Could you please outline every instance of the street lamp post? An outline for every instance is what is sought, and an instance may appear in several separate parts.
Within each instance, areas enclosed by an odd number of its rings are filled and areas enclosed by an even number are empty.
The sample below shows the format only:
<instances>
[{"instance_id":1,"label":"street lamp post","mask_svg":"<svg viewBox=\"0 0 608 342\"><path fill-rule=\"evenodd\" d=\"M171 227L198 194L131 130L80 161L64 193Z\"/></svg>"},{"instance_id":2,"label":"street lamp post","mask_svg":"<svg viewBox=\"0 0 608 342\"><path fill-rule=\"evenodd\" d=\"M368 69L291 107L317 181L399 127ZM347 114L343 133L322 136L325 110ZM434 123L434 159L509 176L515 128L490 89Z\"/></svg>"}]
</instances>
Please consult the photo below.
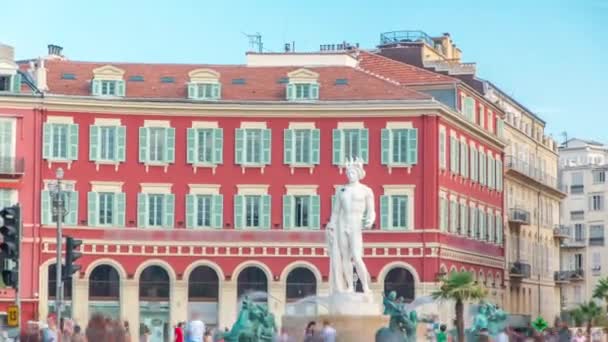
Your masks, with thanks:
<instances>
[{"instance_id":1,"label":"street lamp post","mask_svg":"<svg viewBox=\"0 0 608 342\"><path fill-rule=\"evenodd\" d=\"M56 286L55 307L57 323L58 325L61 319L62 301L63 292L62 275L62 223L64 218L67 213L66 202L61 189L62 181L64 174L63 168L58 168L56 171L56 182L53 194L52 213L56 218L56 230L57 228L56 237Z\"/></svg>"}]
</instances>

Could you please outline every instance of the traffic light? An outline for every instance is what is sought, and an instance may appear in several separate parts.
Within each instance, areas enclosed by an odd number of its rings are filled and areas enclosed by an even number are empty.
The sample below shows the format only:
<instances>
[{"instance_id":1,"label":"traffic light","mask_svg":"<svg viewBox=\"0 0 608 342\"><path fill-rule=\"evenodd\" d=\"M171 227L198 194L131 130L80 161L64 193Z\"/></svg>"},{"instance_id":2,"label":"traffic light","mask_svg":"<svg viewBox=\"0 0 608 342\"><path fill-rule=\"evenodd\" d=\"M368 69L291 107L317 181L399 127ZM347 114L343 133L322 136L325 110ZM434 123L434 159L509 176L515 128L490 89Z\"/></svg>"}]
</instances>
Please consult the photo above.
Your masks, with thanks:
<instances>
[{"instance_id":1,"label":"traffic light","mask_svg":"<svg viewBox=\"0 0 608 342\"><path fill-rule=\"evenodd\" d=\"M3 259L2 272L2 279L5 285L11 287L16 287L18 280L18 267L21 223L20 208L17 204L0 210L0 216L2 219L2 227L0 227L0 233L2 236L2 243L0 243L1 254Z\"/></svg>"},{"instance_id":2,"label":"traffic light","mask_svg":"<svg viewBox=\"0 0 608 342\"><path fill-rule=\"evenodd\" d=\"M77 272L81 269L80 265L75 264L73 263L83 255L78 251L78 247L82 244L82 240L78 240L68 236L66 236L66 247L65 264L65 268L62 272L62 279L65 281L70 280L73 274Z\"/></svg>"}]
</instances>

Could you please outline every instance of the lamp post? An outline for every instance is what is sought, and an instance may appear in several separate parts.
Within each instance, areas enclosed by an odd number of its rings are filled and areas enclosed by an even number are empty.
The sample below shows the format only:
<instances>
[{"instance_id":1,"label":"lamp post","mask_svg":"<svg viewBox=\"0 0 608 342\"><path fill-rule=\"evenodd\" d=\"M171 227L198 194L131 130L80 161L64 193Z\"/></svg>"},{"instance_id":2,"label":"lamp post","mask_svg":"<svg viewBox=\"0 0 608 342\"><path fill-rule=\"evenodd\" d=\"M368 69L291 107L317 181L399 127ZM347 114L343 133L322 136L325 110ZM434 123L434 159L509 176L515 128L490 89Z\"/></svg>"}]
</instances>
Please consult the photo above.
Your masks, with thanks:
<instances>
[{"instance_id":1,"label":"lamp post","mask_svg":"<svg viewBox=\"0 0 608 342\"><path fill-rule=\"evenodd\" d=\"M62 281L62 223L64 218L67 213L66 202L61 188L64 172L62 168L58 168L56 171L56 182L54 191L52 193L52 213L56 220L56 285L55 307L57 323L58 325L61 319L62 301L63 290Z\"/></svg>"}]
</instances>

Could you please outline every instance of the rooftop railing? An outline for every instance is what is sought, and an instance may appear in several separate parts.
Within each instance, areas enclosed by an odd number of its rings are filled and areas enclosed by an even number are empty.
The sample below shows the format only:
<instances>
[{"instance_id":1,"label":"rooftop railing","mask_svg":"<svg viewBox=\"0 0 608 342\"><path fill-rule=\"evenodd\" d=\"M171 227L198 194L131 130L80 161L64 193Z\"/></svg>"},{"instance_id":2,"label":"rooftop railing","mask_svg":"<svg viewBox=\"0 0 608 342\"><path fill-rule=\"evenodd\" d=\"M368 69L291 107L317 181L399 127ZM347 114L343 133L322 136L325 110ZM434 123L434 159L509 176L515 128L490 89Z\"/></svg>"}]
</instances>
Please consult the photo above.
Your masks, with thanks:
<instances>
[{"instance_id":1,"label":"rooftop railing","mask_svg":"<svg viewBox=\"0 0 608 342\"><path fill-rule=\"evenodd\" d=\"M380 38L380 45L395 43L404 42L416 42L421 41L434 48L434 41L429 35L422 31L402 30L404 31L394 31L381 33Z\"/></svg>"},{"instance_id":2,"label":"rooftop railing","mask_svg":"<svg viewBox=\"0 0 608 342\"><path fill-rule=\"evenodd\" d=\"M519 159L514 156L508 155L505 158L505 163L506 167L512 169L529 177L541 183L546 185L557 189L557 178L552 176L538 168L531 165L527 162Z\"/></svg>"}]
</instances>

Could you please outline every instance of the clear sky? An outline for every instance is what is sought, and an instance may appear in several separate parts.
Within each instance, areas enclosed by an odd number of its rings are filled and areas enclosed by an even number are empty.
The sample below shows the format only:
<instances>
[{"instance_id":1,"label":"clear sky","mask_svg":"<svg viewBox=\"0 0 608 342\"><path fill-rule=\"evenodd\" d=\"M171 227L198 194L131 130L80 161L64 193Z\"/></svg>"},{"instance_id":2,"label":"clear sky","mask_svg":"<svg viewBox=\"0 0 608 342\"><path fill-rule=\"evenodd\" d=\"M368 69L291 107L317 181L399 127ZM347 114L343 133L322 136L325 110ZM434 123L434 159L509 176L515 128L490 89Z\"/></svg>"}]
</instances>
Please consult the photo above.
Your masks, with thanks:
<instances>
[{"instance_id":1,"label":"clear sky","mask_svg":"<svg viewBox=\"0 0 608 342\"><path fill-rule=\"evenodd\" d=\"M17 58L30 58L46 54L46 44L53 43L63 46L65 56L75 60L193 63L244 63L249 44L243 33L261 33L266 51L281 51L284 43L294 41L298 52L314 50L324 43L357 42L364 48L373 48L378 42L380 32L396 30L422 30L433 36L448 32L463 52L464 61L477 62L479 75L492 81L547 121L548 131L561 143L561 132L567 131L568 135L608 142L608 111L605 106L608 96L608 63L603 53L608 53L608 0L511 0L507 1L381 0L370 1L342 0L269 1L265 0L234 1L174 0L170 1L110 0L98 1L76 0L33 0L27 1L3 0L1 5L2 21L0 41L15 46Z\"/></svg>"}]
</instances>

